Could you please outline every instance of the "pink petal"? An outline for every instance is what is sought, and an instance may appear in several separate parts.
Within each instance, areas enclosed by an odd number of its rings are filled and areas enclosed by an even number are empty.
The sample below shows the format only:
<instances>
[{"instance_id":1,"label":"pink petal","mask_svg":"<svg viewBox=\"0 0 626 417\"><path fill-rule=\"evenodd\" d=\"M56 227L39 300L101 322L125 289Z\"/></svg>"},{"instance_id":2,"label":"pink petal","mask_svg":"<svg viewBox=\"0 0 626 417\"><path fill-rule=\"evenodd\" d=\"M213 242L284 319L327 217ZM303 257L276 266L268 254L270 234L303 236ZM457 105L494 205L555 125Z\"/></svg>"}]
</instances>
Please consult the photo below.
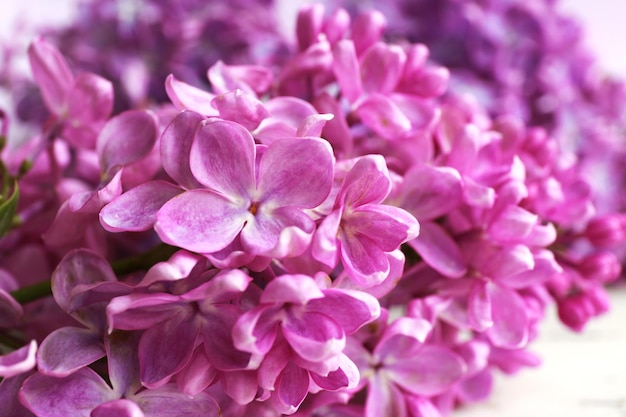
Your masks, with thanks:
<instances>
[{"instance_id":1,"label":"pink petal","mask_svg":"<svg viewBox=\"0 0 626 417\"><path fill-rule=\"evenodd\" d=\"M366 93L378 93L387 94L392 92L395 88L403 71L406 55L400 46L378 42L368 49L364 55L360 58L360 71L363 83L363 88Z\"/></svg>"},{"instance_id":2,"label":"pink petal","mask_svg":"<svg viewBox=\"0 0 626 417\"><path fill-rule=\"evenodd\" d=\"M424 165L414 167L407 172L404 180L401 198L403 202L401 206L412 214L420 221L433 220L448 213L460 205L463 193L462 183L460 174L455 169L447 167L436 167Z\"/></svg>"},{"instance_id":3,"label":"pink petal","mask_svg":"<svg viewBox=\"0 0 626 417\"><path fill-rule=\"evenodd\" d=\"M157 213L166 202L183 192L180 188L170 183L158 180L144 183L128 191L105 206L99 213L100 222L104 229L111 232L134 231L139 231L150 230L156 221Z\"/></svg>"},{"instance_id":4,"label":"pink petal","mask_svg":"<svg viewBox=\"0 0 626 417\"><path fill-rule=\"evenodd\" d=\"M292 362L289 362L285 367L276 382L276 390L278 397L282 403L288 406L290 410L294 410L298 408L306 396L309 386L309 375L307 371L299 367Z\"/></svg>"},{"instance_id":5,"label":"pink petal","mask_svg":"<svg viewBox=\"0 0 626 417\"><path fill-rule=\"evenodd\" d=\"M400 208L392 206L382 205L368 205L357 209L348 214L344 214L344 220L343 227L347 237L347 230L353 230L353 233L369 237L385 252L390 252L399 248L401 244L418 236L420 227L418 222L411 214Z\"/></svg>"},{"instance_id":6,"label":"pink petal","mask_svg":"<svg viewBox=\"0 0 626 417\"><path fill-rule=\"evenodd\" d=\"M131 110L119 114L107 122L97 139L97 151L100 158L100 164L103 173L110 174L113 169L125 166L142 158L148 154L156 142L158 131L156 116L151 112L140 110Z\"/></svg>"},{"instance_id":7,"label":"pink petal","mask_svg":"<svg viewBox=\"0 0 626 417\"><path fill-rule=\"evenodd\" d=\"M222 304L215 307L213 312L209 312L205 313L202 327L202 335L206 355L212 365L219 370L228 371L245 369L248 365L250 361L250 353L239 350L235 348L232 336L232 330L238 318L241 316L242 312L239 307L229 304Z\"/></svg>"},{"instance_id":8,"label":"pink petal","mask_svg":"<svg viewBox=\"0 0 626 417\"><path fill-rule=\"evenodd\" d=\"M74 78L65 58L60 53L57 48L41 37L32 42L28 49L28 55L34 78L41 90L42 96L47 108L53 113L58 116L62 114L65 110L67 95L74 82Z\"/></svg>"},{"instance_id":9,"label":"pink petal","mask_svg":"<svg viewBox=\"0 0 626 417\"><path fill-rule=\"evenodd\" d=\"M206 356L205 352L202 348L198 348L194 352L186 367L178 373L177 372L176 381L178 386L182 392L190 396L194 396L202 392L211 385L212 385L218 376L218 371L212 367Z\"/></svg>"},{"instance_id":10,"label":"pink petal","mask_svg":"<svg viewBox=\"0 0 626 417\"><path fill-rule=\"evenodd\" d=\"M394 103L386 96L378 93L375 93L368 96L359 103L354 111L364 124L384 139L393 140L401 139L405 134L411 130L411 122L398 106Z\"/></svg>"},{"instance_id":11,"label":"pink petal","mask_svg":"<svg viewBox=\"0 0 626 417\"><path fill-rule=\"evenodd\" d=\"M185 309L178 296L162 293L153 293L149 294L141 293L135 293L133 294L116 297L107 305L106 311L109 328L109 334L113 329L128 330L139 330L148 329L158 325L167 320L173 315L185 311Z\"/></svg>"},{"instance_id":12,"label":"pink petal","mask_svg":"<svg viewBox=\"0 0 626 417\"><path fill-rule=\"evenodd\" d=\"M294 274L292 275L282 275L273 279L265 288L261 297L260 302L266 304L272 303L279 304L291 303L304 305L312 299L323 298L324 294L313 279L308 276L300 274Z\"/></svg>"},{"instance_id":13,"label":"pink petal","mask_svg":"<svg viewBox=\"0 0 626 417\"><path fill-rule=\"evenodd\" d=\"M313 312L304 312L297 315L288 313L282 324L283 335L293 349L299 356L308 361L315 362L319 362L336 355L342 351L345 345L345 336L343 330L339 324L329 318L328 313L324 314Z\"/></svg>"},{"instance_id":14,"label":"pink petal","mask_svg":"<svg viewBox=\"0 0 626 417\"><path fill-rule=\"evenodd\" d=\"M441 226L431 222L422 222L420 225L420 235L415 239L408 242L411 247L416 250L428 265L442 274L450 278L458 278L464 275L467 270L459 248L452 239Z\"/></svg>"},{"instance_id":15,"label":"pink petal","mask_svg":"<svg viewBox=\"0 0 626 417\"><path fill-rule=\"evenodd\" d=\"M145 390L133 396L133 400L138 404L144 413L144 417L161 417L165 416L188 417L220 417L221 413L218 405L212 397L206 393L200 393L192 397L182 393L177 389L175 385L171 384L155 389L151 389Z\"/></svg>"},{"instance_id":16,"label":"pink petal","mask_svg":"<svg viewBox=\"0 0 626 417\"><path fill-rule=\"evenodd\" d=\"M409 359L404 360L385 367L388 371L389 378L404 389L414 394L427 396L438 395L451 388L451 386L462 378L466 371L465 365L460 357L447 348L438 346L424 345L416 355Z\"/></svg>"},{"instance_id":17,"label":"pink petal","mask_svg":"<svg viewBox=\"0 0 626 417\"><path fill-rule=\"evenodd\" d=\"M357 99L361 96L363 88L361 82L361 77L359 64L354 44L351 40L341 40L333 46L333 70L342 93L350 103L355 103Z\"/></svg>"},{"instance_id":18,"label":"pink petal","mask_svg":"<svg viewBox=\"0 0 626 417\"><path fill-rule=\"evenodd\" d=\"M312 255L317 261L321 262L331 268L333 268L337 265L338 259L338 244L337 235L341 221L342 211L338 210L335 210L325 217L316 229L312 245Z\"/></svg>"},{"instance_id":19,"label":"pink petal","mask_svg":"<svg viewBox=\"0 0 626 417\"><path fill-rule=\"evenodd\" d=\"M259 387L259 384L257 380L257 373L254 371L232 371L223 373L220 378L221 385L225 393L236 402L243 405L251 402L256 398Z\"/></svg>"},{"instance_id":20,"label":"pink petal","mask_svg":"<svg viewBox=\"0 0 626 417\"><path fill-rule=\"evenodd\" d=\"M233 122L217 120L219 121L205 121L198 130L191 148L190 161L191 171L197 180L208 187L231 198L245 199L254 189L255 156L256 152L253 138L245 128Z\"/></svg>"},{"instance_id":21,"label":"pink petal","mask_svg":"<svg viewBox=\"0 0 626 417\"><path fill-rule=\"evenodd\" d=\"M321 4L313 4L301 7L297 15L296 32L299 50L304 50L318 41L318 37L321 31L324 19L324 6Z\"/></svg>"},{"instance_id":22,"label":"pink petal","mask_svg":"<svg viewBox=\"0 0 626 417\"><path fill-rule=\"evenodd\" d=\"M277 334L279 322L278 314L281 310L279 308L261 305L245 312L239 317L232 330L233 345L239 350L259 355L264 355L268 353L274 344Z\"/></svg>"},{"instance_id":23,"label":"pink petal","mask_svg":"<svg viewBox=\"0 0 626 417\"><path fill-rule=\"evenodd\" d=\"M239 89L249 94L262 93L268 90L272 83L272 74L271 69L258 65L225 65L222 61L218 61L209 69L207 74L210 81L215 92L221 94Z\"/></svg>"},{"instance_id":24,"label":"pink petal","mask_svg":"<svg viewBox=\"0 0 626 417\"><path fill-rule=\"evenodd\" d=\"M495 346L507 349L515 349L523 347L527 342L529 334L528 335L529 319L525 304L522 298L514 291L498 285L490 285L489 289L492 305L493 327L488 330L487 334L489 338Z\"/></svg>"},{"instance_id":25,"label":"pink petal","mask_svg":"<svg viewBox=\"0 0 626 417\"><path fill-rule=\"evenodd\" d=\"M300 137L320 137L325 126L327 122L333 119L335 115L327 113L328 114L314 114L307 117L304 120L298 127L295 136Z\"/></svg>"},{"instance_id":26,"label":"pink petal","mask_svg":"<svg viewBox=\"0 0 626 417\"><path fill-rule=\"evenodd\" d=\"M508 205L490 225L487 232L492 239L503 242L518 241L529 235L537 223L538 216L516 205Z\"/></svg>"},{"instance_id":27,"label":"pink petal","mask_svg":"<svg viewBox=\"0 0 626 417\"><path fill-rule=\"evenodd\" d=\"M350 390L356 388L359 382L360 378L359 370L349 357L342 353L339 355L340 359L340 366L334 371L332 371L327 375L325 377L311 371L310 376L317 385L325 390L334 391L345 389Z\"/></svg>"},{"instance_id":28,"label":"pink petal","mask_svg":"<svg viewBox=\"0 0 626 417\"><path fill-rule=\"evenodd\" d=\"M192 251L202 253L209 253L218 251L224 248L233 241L251 215L246 208L234 204L222 196L206 190L192 190L184 193L170 200L159 210L154 228L159 236L165 242Z\"/></svg>"},{"instance_id":29,"label":"pink petal","mask_svg":"<svg viewBox=\"0 0 626 417\"><path fill-rule=\"evenodd\" d=\"M263 103L253 96L244 93L240 90L236 90L217 96L212 102L213 106L217 109L221 118L235 122L243 126L247 129L251 131L257 128L263 119L267 118L269 114L268 110L264 107Z\"/></svg>"},{"instance_id":30,"label":"pink petal","mask_svg":"<svg viewBox=\"0 0 626 417\"><path fill-rule=\"evenodd\" d=\"M325 314L329 316L342 327L343 331L348 335L354 333L362 326L378 318L380 314L380 306L377 299L370 295L361 291L338 289L323 289L324 297L310 300L306 306L307 311L313 311Z\"/></svg>"},{"instance_id":31,"label":"pink petal","mask_svg":"<svg viewBox=\"0 0 626 417\"><path fill-rule=\"evenodd\" d=\"M174 105L180 110L192 110L206 116L218 116L218 111L212 105L212 101L216 95L197 88L179 80L170 74L166 79L165 84L166 91L168 96Z\"/></svg>"},{"instance_id":32,"label":"pink petal","mask_svg":"<svg viewBox=\"0 0 626 417\"><path fill-rule=\"evenodd\" d=\"M376 372L370 379L368 389L368 393L365 406L365 417L379 417L383 416L408 417L405 398L402 392L381 373Z\"/></svg>"},{"instance_id":33,"label":"pink petal","mask_svg":"<svg viewBox=\"0 0 626 417\"><path fill-rule=\"evenodd\" d=\"M58 377L66 376L104 357L105 353L104 347L101 336L91 330L71 327L62 327L54 331L47 336L42 343L37 354L37 360L38 368L41 373ZM72 355L67 353L72 351Z\"/></svg>"},{"instance_id":34,"label":"pink petal","mask_svg":"<svg viewBox=\"0 0 626 417\"><path fill-rule=\"evenodd\" d=\"M269 202L278 206L292 206L304 208L314 208L325 200L331 190L333 171L333 156L331 147L325 140L310 138L301 138L297 139L284 139L276 141L266 150L261 159L258 175L258 195L265 202Z\"/></svg>"},{"instance_id":35,"label":"pink petal","mask_svg":"<svg viewBox=\"0 0 626 417\"><path fill-rule=\"evenodd\" d=\"M349 276L359 284L367 288L381 283L388 275L390 268L389 262L385 252L368 236L360 234L355 234L351 236L342 233L340 234L341 248L341 258L345 269Z\"/></svg>"},{"instance_id":36,"label":"pink petal","mask_svg":"<svg viewBox=\"0 0 626 417\"><path fill-rule=\"evenodd\" d=\"M28 344L14 351L4 355L0 355L0 377L5 378L10 378L27 372L34 368L36 364L37 342L33 340Z\"/></svg>"},{"instance_id":37,"label":"pink petal","mask_svg":"<svg viewBox=\"0 0 626 417\"><path fill-rule=\"evenodd\" d=\"M404 359L415 356L422 347L424 342L431 331L432 327L426 320L408 317L401 317L393 322L388 326L373 352L382 362L388 362L393 363L399 359L401 363Z\"/></svg>"},{"instance_id":38,"label":"pink petal","mask_svg":"<svg viewBox=\"0 0 626 417\"><path fill-rule=\"evenodd\" d=\"M100 405L91 412L90 417L144 417L144 414L138 405L132 401L125 399L120 399L108 402L107 402Z\"/></svg>"},{"instance_id":39,"label":"pink petal","mask_svg":"<svg viewBox=\"0 0 626 417\"><path fill-rule=\"evenodd\" d=\"M351 30L351 36L355 43L357 54L360 55L379 40L381 39L384 30L387 25L387 21L384 15L375 9L370 11L359 14L354 21Z\"/></svg>"},{"instance_id":40,"label":"pink petal","mask_svg":"<svg viewBox=\"0 0 626 417\"><path fill-rule=\"evenodd\" d=\"M474 330L480 331L484 331L493 325L491 303L491 299L487 289L487 282L477 280L472 284L468 299L468 317L470 324Z\"/></svg>"},{"instance_id":41,"label":"pink petal","mask_svg":"<svg viewBox=\"0 0 626 417\"><path fill-rule=\"evenodd\" d=\"M101 377L89 368L85 367L64 378L58 378L36 373L25 381L20 392L20 400L27 408L38 416L53 417L89 417L92 410L97 406L105 402L115 399L113 391Z\"/></svg>"},{"instance_id":42,"label":"pink petal","mask_svg":"<svg viewBox=\"0 0 626 417\"><path fill-rule=\"evenodd\" d=\"M391 190L391 182L385 159L382 155L368 155L360 157L344 178L341 190L337 198L338 203L354 208L368 204L379 204L385 199Z\"/></svg>"},{"instance_id":43,"label":"pink petal","mask_svg":"<svg viewBox=\"0 0 626 417\"><path fill-rule=\"evenodd\" d=\"M172 179L180 185L189 189L198 188L202 185L195 178L191 172L189 159L192 145L197 129L199 128L204 117L197 113L192 111L183 111L177 115L167 127L160 138L160 150L163 168Z\"/></svg>"}]
</instances>

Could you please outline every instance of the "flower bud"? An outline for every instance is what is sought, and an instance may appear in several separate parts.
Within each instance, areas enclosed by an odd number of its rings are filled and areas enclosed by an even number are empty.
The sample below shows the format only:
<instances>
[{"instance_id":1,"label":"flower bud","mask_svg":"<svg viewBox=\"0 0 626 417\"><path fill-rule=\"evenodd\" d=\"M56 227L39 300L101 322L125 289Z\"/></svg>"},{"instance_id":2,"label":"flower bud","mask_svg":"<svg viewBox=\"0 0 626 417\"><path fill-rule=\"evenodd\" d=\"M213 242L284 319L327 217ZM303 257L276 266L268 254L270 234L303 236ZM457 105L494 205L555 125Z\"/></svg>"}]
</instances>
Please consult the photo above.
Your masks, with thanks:
<instances>
[{"instance_id":1,"label":"flower bud","mask_svg":"<svg viewBox=\"0 0 626 417\"><path fill-rule=\"evenodd\" d=\"M621 265L614 253L604 251L591 254L583 258L578 265L578 270L582 276L588 280L600 283L607 283L613 281L619 277L621 273Z\"/></svg>"},{"instance_id":2,"label":"flower bud","mask_svg":"<svg viewBox=\"0 0 626 417\"><path fill-rule=\"evenodd\" d=\"M615 246L626 239L626 223L624 219L624 215L620 213L612 213L607 215L596 217L588 223L584 234L587 238L594 246L605 248Z\"/></svg>"}]
</instances>

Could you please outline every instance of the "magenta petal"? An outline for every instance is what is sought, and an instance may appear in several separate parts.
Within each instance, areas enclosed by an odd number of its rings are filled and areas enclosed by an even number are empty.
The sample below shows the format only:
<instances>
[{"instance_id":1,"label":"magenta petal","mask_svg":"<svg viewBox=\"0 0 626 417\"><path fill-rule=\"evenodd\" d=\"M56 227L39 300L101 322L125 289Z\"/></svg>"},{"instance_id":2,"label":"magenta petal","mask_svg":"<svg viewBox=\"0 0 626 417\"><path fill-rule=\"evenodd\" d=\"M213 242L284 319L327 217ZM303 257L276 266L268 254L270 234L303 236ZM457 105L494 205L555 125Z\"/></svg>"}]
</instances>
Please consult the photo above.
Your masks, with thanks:
<instances>
[{"instance_id":1,"label":"magenta petal","mask_svg":"<svg viewBox=\"0 0 626 417\"><path fill-rule=\"evenodd\" d=\"M276 381L276 391L281 402L293 410L297 409L304 399L308 391L309 385L309 375L307 371L299 367L291 361L289 361Z\"/></svg>"},{"instance_id":2,"label":"magenta petal","mask_svg":"<svg viewBox=\"0 0 626 417\"><path fill-rule=\"evenodd\" d=\"M84 73L77 76L68 98L67 121L62 135L72 144L82 148L95 149L97 135L113 110L113 87L111 82L95 74Z\"/></svg>"},{"instance_id":3,"label":"magenta petal","mask_svg":"<svg viewBox=\"0 0 626 417\"><path fill-rule=\"evenodd\" d=\"M327 122L332 120L335 115L328 113L325 114L314 114L309 116L299 125L295 135L299 137L320 137L325 126Z\"/></svg>"},{"instance_id":4,"label":"magenta petal","mask_svg":"<svg viewBox=\"0 0 626 417\"><path fill-rule=\"evenodd\" d=\"M381 283L388 275L390 268L389 261L385 252L369 237L358 233L351 236L342 233L340 234L341 246L341 257L344 268L352 280L367 288Z\"/></svg>"},{"instance_id":5,"label":"magenta petal","mask_svg":"<svg viewBox=\"0 0 626 417\"><path fill-rule=\"evenodd\" d=\"M217 96L212 102L219 112L219 116L223 119L233 121L243 126L247 129L251 131L257 128L263 119L267 118L269 114L268 110L264 107L263 103L253 96L243 93L240 89Z\"/></svg>"},{"instance_id":6,"label":"magenta petal","mask_svg":"<svg viewBox=\"0 0 626 417\"><path fill-rule=\"evenodd\" d=\"M368 204L379 204L386 198L391 189L391 182L385 160L382 155L368 155L360 157L347 174L343 182L339 196L337 197L337 201L353 208Z\"/></svg>"},{"instance_id":7,"label":"magenta petal","mask_svg":"<svg viewBox=\"0 0 626 417\"><path fill-rule=\"evenodd\" d=\"M203 253L215 252L224 248L233 241L251 215L246 208L235 205L224 197L206 190L192 190L179 195L166 203L158 212L155 230L164 242L192 251Z\"/></svg>"},{"instance_id":8,"label":"magenta petal","mask_svg":"<svg viewBox=\"0 0 626 417\"><path fill-rule=\"evenodd\" d=\"M37 344L35 340L33 340L28 344L14 351L4 355L0 355L0 377L5 378L10 378L29 371L35 367L36 363Z\"/></svg>"},{"instance_id":9,"label":"magenta petal","mask_svg":"<svg viewBox=\"0 0 626 417\"><path fill-rule=\"evenodd\" d=\"M42 38L39 38L32 42L28 49L28 55L31 67L35 80L39 86L45 103L49 110L57 116L61 115L65 110L67 94L72 86L74 78L66 60L54 46Z\"/></svg>"},{"instance_id":10,"label":"magenta petal","mask_svg":"<svg viewBox=\"0 0 626 417\"><path fill-rule=\"evenodd\" d=\"M248 131L241 125L228 121L205 121L198 130L191 148L190 161L190 168L196 179L206 186L231 198L240 198L244 199L251 193L254 188L255 157L256 153L254 140Z\"/></svg>"},{"instance_id":11,"label":"magenta petal","mask_svg":"<svg viewBox=\"0 0 626 417\"><path fill-rule=\"evenodd\" d=\"M180 314L163 323L147 330L143 333L139 345L139 359L141 374L141 381L144 386L154 388L164 385L173 375L183 369L191 358L199 331L198 325L192 318L184 314Z\"/></svg>"},{"instance_id":12,"label":"magenta petal","mask_svg":"<svg viewBox=\"0 0 626 417\"><path fill-rule=\"evenodd\" d=\"M516 205L508 205L497 217L488 228L488 234L492 239L505 242L514 241L519 241L530 234L538 221L538 216Z\"/></svg>"},{"instance_id":13,"label":"magenta petal","mask_svg":"<svg viewBox=\"0 0 626 417\"><path fill-rule=\"evenodd\" d=\"M325 289L323 298L312 299L307 303L306 308L309 311L314 311L328 315L341 326L346 334L351 334L357 331L361 326L374 320L380 315L380 306L377 299L370 295L361 291L333 289Z\"/></svg>"},{"instance_id":14,"label":"magenta petal","mask_svg":"<svg viewBox=\"0 0 626 417\"><path fill-rule=\"evenodd\" d=\"M239 89L249 94L261 93L266 91L271 86L272 80L272 73L270 68L259 65L225 65L222 61L218 61L208 70L207 75L211 83L214 90L219 94L221 94Z\"/></svg>"},{"instance_id":15,"label":"magenta petal","mask_svg":"<svg viewBox=\"0 0 626 417\"><path fill-rule=\"evenodd\" d=\"M311 371L310 376L317 385L325 390L334 391L342 389L352 389L356 388L359 382L360 378L359 370L349 357L342 353L339 357L340 364L336 371L332 371L324 377Z\"/></svg>"},{"instance_id":16,"label":"magenta petal","mask_svg":"<svg viewBox=\"0 0 626 417\"><path fill-rule=\"evenodd\" d=\"M134 231L142 231L150 229L156 221L156 216L161 207L168 201L184 191L180 188L170 183L158 180L144 183L128 191L117 198L103 208L100 212L99 218L102 225L106 230L111 232Z\"/></svg>"},{"instance_id":17,"label":"magenta petal","mask_svg":"<svg viewBox=\"0 0 626 417\"><path fill-rule=\"evenodd\" d=\"M424 342L431 331L432 327L426 320L409 317L401 317L389 325L377 345L373 353L379 357L382 362L386 361L393 362L401 359L403 360L415 356L422 347Z\"/></svg>"},{"instance_id":18,"label":"magenta petal","mask_svg":"<svg viewBox=\"0 0 626 417\"><path fill-rule=\"evenodd\" d=\"M263 200L279 206L294 206L304 208L313 208L322 203L330 192L333 174L333 156L331 147L326 140L311 138L277 140L266 150L261 159L258 175L258 192Z\"/></svg>"},{"instance_id":19,"label":"magenta petal","mask_svg":"<svg viewBox=\"0 0 626 417\"><path fill-rule=\"evenodd\" d=\"M136 394L131 398L141 407L145 417L162 417L166 416L187 417L220 417L221 413L218 405L212 397L204 392L191 397L179 391L175 385L170 384L156 389L149 389Z\"/></svg>"},{"instance_id":20,"label":"magenta petal","mask_svg":"<svg viewBox=\"0 0 626 417\"><path fill-rule=\"evenodd\" d=\"M354 103L361 96L363 88L361 82L361 77L359 64L354 44L351 40L341 40L333 46L333 70L339 84L342 93L350 103Z\"/></svg>"},{"instance_id":21,"label":"magenta petal","mask_svg":"<svg viewBox=\"0 0 626 417\"><path fill-rule=\"evenodd\" d=\"M415 239L408 242L411 247L417 251L427 264L445 276L452 278L458 278L462 276L466 273L466 266L464 262L459 248L457 245L441 226L431 222L422 222L420 225L420 235Z\"/></svg>"},{"instance_id":22,"label":"magenta petal","mask_svg":"<svg viewBox=\"0 0 626 417\"><path fill-rule=\"evenodd\" d=\"M142 158L148 154L156 142L158 131L156 116L149 111L137 110L131 110L119 114L107 122L97 139L97 151L100 158L102 173L110 174L113 169L125 166Z\"/></svg>"},{"instance_id":23,"label":"magenta petal","mask_svg":"<svg viewBox=\"0 0 626 417\"><path fill-rule=\"evenodd\" d=\"M405 396L393 383L380 373L376 373L369 380L368 394L365 406L365 417L372 417L391 416L406 417L407 415Z\"/></svg>"},{"instance_id":24,"label":"magenta petal","mask_svg":"<svg viewBox=\"0 0 626 417\"><path fill-rule=\"evenodd\" d=\"M421 165L410 169L405 176L402 194L402 208L410 212L420 221L432 220L448 213L460 205L462 201L463 191L461 176L455 168L445 167L436 167Z\"/></svg>"},{"instance_id":25,"label":"magenta petal","mask_svg":"<svg viewBox=\"0 0 626 417\"><path fill-rule=\"evenodd\" d=\"M398 106L394 103L385 95L375 93L368 96L360 102L354 111L364 124L382 137L389 140L398 140L411 130L411 122Z\"/></svg>"},{"instance_id":26,"label":"magenta petal","mask_svg":"<svg viewBox=\"0 0 626 417\"><path fill-rule=\"evenodd\" d=\"M413 216L404 210L398 207L383 205L368 205L355 210L345 217L344 231L347 229L355 230L355 235L358 234L370 237L384 252L390 252L399 248L401 244L418 236L419 232L419 224Z\"/></svg>"},{"instance_id":27,"label":"magenta petal","mask_svg":"<svg viewBox=\"0 0 626 417\"><path fill-rule=\"evenodd\" d=\"M360 69L363 85L363 90L368 93L378 93L387 94L392 92L395 88L403 71L406 55L401 47L396 45L389 45L385 43L378 42L366 51L360 61Z\"/></svg>"},{"instance_id":28,"label":"magenta petal","mask_svg":"<svg viewBox=\"0 0 626 417\"><path fill-rule=\"evenodd\" d=\"M336 355L342 351L345 345L345 336L343 330L339 324L330 319L328 315L315 312L304 312L306 313L290 314L283 320L282 327L283 335L293 349L299 356L308 361L315 362L319 362Z\"/></svg>"},{"instance_id":29,"label":"magenta petal","mask_svg":"<svg viewBox=\"0 0 626 417\"><path fill-rule=\"evenodd\" d=\"M414 394L428 396L440 394L448 389L455 383L459 381L465 373L465 365L461 358L449 349L437 346L426 345L421 348L417 354L412 357L385 367L388 372L389 378L404 389Z\"/></svg>"},{"instance_id":30,"label":"magenta petal","mask_svg":"<svg viewBox=\"0 0 626 417\"><path fill-rule=\"evenodd\" d=\"M222 305L217 305L214 312L209 313L205 313L202 328L202 335L206 355L212 365L219 370L228 371L245 369L248 365L250 361L250 353L241 351L235 348L232 336L232 330L237 320L241 314L241 308L230 304L224 304Z\"/></svg>"},{"instance_id":31,"label":"magenta petal","mask_svg":"<svg viewBox=\"0 0 626 417\"><path fill-rule=\"evenodd\" d=\"M222 373L220 380L223 389L225 393L239 404L247 404L253 401L257 395L259 384L257 378L257 373L254 371L232 371Z\"/></svg>"},{"instance_id":32,"label":"magenta petal","mask_svg":"<svg viewBox=\"0 0 626 417\"><path fill-rule=\"evenodd\" d=\"M99 405L108 401L115 399L113 391L101 377L89 368L81 368L76 372L64 378L57 378L37 373L26 380L20 392L20 401L37 416L54 417L89 417L92 410Z\"/></svg>"},{"instance_id":33,"label":"magenta petal","mask_svg":"<svg viewBox=\"0 0 626 417\"><path fill-rule=\"evenodd\" d=\"M44 374L60 377L66 376L79 369L88 365L105 356L105 352L101 337L92 330L69 327L63 327L54 331L47 336L42 343L37 354L37 362L39 371ZM67 353L72 351L72 355Z\"/></svg>"},{"instance_id":34,"label":"magenta petal","mask_svg":"<svg viewBox=\"0 0 626 417\"><path fill-rule=\"evenodd\" d=\"M163 168L172 179L180 185L189 189L198 188L202 185L196 180L191 171L189 161L191 148L197 129L199 128L204 117L197 113L192 111L183 111L177 115L167 127L160 138L160 150Z\"/></svg>"},{"instance_id":35,"label":"magenta petal","mask_svg":"<svg viewBox=\"0 0 626 417\"><path fill-rule=\"evenodd\" d=\"M264 355L268 353L272 347L276 338L278 329L279 321L278 315L280 308L265 306L262 305L245 312L239 317L232 330L233 345L239 350L259 355Z\"/></svg>"},{"instance_id":36,"label":"magenta petal","mask_svg":"<svg viewBox=\"0 0 626 417\"><path fill-rule=\"evenodd\" d=\"M176 380L177 384L181 391L190 396L196 395L200 393L210 386L215 381L218 376L218 371L214 368L210 364L203 349L199 348L194 351L194 353L186 367L177 374Z\"/></svg>"},{"instance_id":37,"label":"magenta petal","mask_svg":"<svg viewBox=\"0 0 626 417\"><path fill-rule=\"evenodd\" d=\"M468 318L473 329L482 332L489 328L493 325L491 305L491 300L487 288L487 282L477 280L472 284L468 299Z\"/></svg>"},{"instance_id":38,"label":"magenta petal","mask_svg":"<svg viewBox=\"0 0 626 417\"><path fill-rule=\"evenodd\" d=\"M318 37L321 31L324 20L324 15L325 7L321 4L314 4L310 5L306 5L301 7L297 15L296 32L299 50L304 50L318 41Z\"/></svg>"},{"instance_id":39,"label":"magenta petal","mask_svg":"<svg viewBox=\"0 0 626 417\"><path fill-rule=\"evenodd\" d=\"M383 13L376 10L360 13L354 21L351 28L351 36L355 43L355 47L358 55L360 55L371 46L381 39L383 31L387 25L387 21Z\"/></svg>"},{"instance_id":40,"label":"magenta petal","mask_svg":"<svg viewBox=\"0 0 626 417\"><path fill-rule=\"evenodd\" d=\"M132 401L125 399L120 399L108 402L107 402L98 406L91 412L90 417L144 417L144 414L138 405Z\"/></svg>"},{"instance_id":41,"label":"magenta petal","mask_svg":"<svg viewBox=\"0 0 626 417\"><path fill-rule=\"evenodd\" d=\"M523 347L527 343L528 337L529 318L524 301L521 296L514 291L499 285L490 285L488 289L491 297L493 322L493 327L488 330L487 334L489 338L495 346L510 349L515 349Z\"/></svg>"},{"instance_id":42,"label":"magenta petal","mask_svg":"<svg viewBox=\"0 0 626 417\"><path fill-rule=\"evenodd\" d=\"M215 97L215 95L190 85L177 79L171 74L166 78L165 85L166 93L174 105L180 110L192 110L206 116L217 116L218 112L212 105L212 101Z\"/></svg>"},{"instance_id":43,"label":"magenta petal","mask_svg":"<svg viewBox=\"0 0 626 417\"><path fill-rule=\"evenodd\" d=\"M146 294L141 292L113 298L106 308L109 330L115 329L126 330L141 330L153 327L169 319L172 315L185 310L185 307L180 304L180 298L170 294L160 293Z\"/></svg>"},{"instance_id":44,"label":"magenta petal","mask_svg":"<svg viewBox=\"0 0 626 417\"><path fill-rule=\"evenodd\" d=\"M341 219L342 211L338 210L335 210L325 217L316 229L312 244L312 255L314 259L327 265L328 267L333 268L337 265L338 257L338 244L337 235Z\"/></svg>"}]
</instances>

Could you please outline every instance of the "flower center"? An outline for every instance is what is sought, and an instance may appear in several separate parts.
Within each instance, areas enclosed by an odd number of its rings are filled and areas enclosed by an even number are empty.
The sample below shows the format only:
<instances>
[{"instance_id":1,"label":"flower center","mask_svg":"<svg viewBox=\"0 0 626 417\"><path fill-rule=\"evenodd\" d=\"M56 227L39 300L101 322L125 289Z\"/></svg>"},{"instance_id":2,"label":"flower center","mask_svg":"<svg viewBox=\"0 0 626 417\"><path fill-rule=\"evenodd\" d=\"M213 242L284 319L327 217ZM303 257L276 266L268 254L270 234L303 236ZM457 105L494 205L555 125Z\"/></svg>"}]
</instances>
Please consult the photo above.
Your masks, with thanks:
<instances>
[{"instance_id":1,"label":"flower center","mask_svg":"<svg viewBox=\"0 0 626 417\"><path fill-rule=\"evenodd\" d=\"M254 202L249 206L248 210L251 214L256 215L257 212L259 207L258 203Z\"/></svg>"}]
</instances>

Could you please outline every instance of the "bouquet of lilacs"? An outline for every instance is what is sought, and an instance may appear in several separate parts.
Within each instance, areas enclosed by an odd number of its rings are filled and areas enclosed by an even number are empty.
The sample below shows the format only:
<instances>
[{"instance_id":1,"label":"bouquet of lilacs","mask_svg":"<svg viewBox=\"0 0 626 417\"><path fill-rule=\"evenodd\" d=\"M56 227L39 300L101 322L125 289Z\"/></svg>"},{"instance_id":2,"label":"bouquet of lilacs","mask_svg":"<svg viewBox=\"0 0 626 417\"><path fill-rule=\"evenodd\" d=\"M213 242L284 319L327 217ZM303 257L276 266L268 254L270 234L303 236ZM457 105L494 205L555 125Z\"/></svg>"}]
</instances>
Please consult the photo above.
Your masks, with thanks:
<instances>
[{"instance_id":1,"label":"bouquet of lilacs","mask_svg":"<svg viewBox=\"0 0 626 417\"><path fill-rule=\"evenodd\" d=\"M267 65L215 62L207 69L208 89L199 88L171 75L163 80L170 103L113 113L113 84L94 72L74 73L60 51L42 37L32 43L28 52L32 72L50 116L35 138L3 149L2 175L0 287L0 396L6 416L70 417L269 416L389 416L434 417L449 414L456 406L485 399L490 393L494 371L512 372L539 362L526 348L536 337L547 306L556 302L562 322L576 330L609 307L604 285L620 276L620 263L614 255L601 249L623 240L617 214L596 218L592 192L575 157L543 128L527 126L514 115L491 116L470 96L446 92L451 72L429 60L429 47L404 41L384 42L385 16L375 10L355 15L313 4L300 10L296 27L297 43L289 56L284 51ZM3 116L3 137L7 137L7 118Z\"/></svg>"}]
</instances>

